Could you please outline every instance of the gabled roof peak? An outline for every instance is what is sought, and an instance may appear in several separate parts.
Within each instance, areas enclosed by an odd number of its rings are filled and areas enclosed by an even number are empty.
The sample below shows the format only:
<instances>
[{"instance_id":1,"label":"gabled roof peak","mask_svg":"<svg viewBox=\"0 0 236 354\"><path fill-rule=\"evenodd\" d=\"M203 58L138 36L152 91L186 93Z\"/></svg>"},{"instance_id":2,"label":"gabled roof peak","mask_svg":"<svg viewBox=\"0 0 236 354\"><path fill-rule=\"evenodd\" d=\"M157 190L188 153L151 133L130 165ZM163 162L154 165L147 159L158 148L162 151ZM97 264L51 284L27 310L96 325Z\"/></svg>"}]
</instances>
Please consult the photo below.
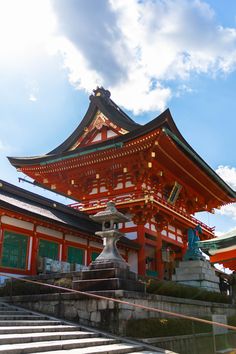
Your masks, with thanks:
<instances>
[{"instance_id":1,"label":"gabled roof peak","mask_svg":"<svg viewBox=\"0 0 236 354\"><path fill-rule=\"evenodd\" d=\"M116 121L116 117L118 119L116 123L122 125L122 121L126 126L128 123L128 130L132 130L137 128L140 125L134 121L111 99L111 92L108 90L103 88L102 86L100 87L96 86L98 87L92 91L95 94L90 95L89 100L90 98L91 103L98 107L103 113L108 113L109 118L115 119Z\"/></svg>"}]
</instances>

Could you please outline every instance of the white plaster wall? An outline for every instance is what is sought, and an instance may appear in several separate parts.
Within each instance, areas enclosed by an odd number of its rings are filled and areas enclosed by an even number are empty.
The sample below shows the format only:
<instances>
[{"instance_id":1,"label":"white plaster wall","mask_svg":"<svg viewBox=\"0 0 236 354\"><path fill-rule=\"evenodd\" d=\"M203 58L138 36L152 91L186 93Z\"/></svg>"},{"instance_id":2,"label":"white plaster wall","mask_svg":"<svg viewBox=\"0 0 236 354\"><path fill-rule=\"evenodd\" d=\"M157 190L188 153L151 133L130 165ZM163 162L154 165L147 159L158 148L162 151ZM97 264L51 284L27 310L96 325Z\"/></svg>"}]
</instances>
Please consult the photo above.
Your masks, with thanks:
<instances>
[{"instance_id":1,"label":"white plaster wall","mask_svg":"<svg viewBox=\"0 0 236 354\"><path fill-rule=\"evenodd\" d=\"M115 131L110 130L108 130L107 133L107 138L113 137L118 135L114 132Z\"/></svg>"},{"instance_id":2,"label":"white plaster wall","mask_svg":"<svg viewBox=\"0 0 236 354\"><path fill-rule=\"evenodd\" d=\"M14 218L6 216L2 216L1 218L1 222L5 224L21 228L28 230L33 231L34 225L33 223L28 222L24 221Z\"/></svg>"},{"instance_id":3,"label":"white plaster wall","mask_svg":"<svg viewBox=\"0 0 236 354\"><path fill-rule=\"evenodd\" d=\"M128 263L130 266L130 270L136 273L138 273L138 256L137 252L130 251L128 254Z\"/></svg>"},{"instance_id":4,"label":"white plaster wall","mask_svg":"<svg viewBox=\"0 0 236 354\"><path fill-rule=\"evenodd\" d=\"M93 247L101 249L103 248L103 245L99 243L92 241L89 243L90 248L91 247Z\"/></svg>"},{"instance_id":5,"label":"white plaster wall","mask_svg":"<svg viewBox=\"0 0 236 354\"><path fill-rule=\"evenodd\" d=\"M81 244L86 245L87 245L87 240L79 237L77 237L73 235L66 234L65 236L65 240L67 241L71 241L72 242Z\"/></svg>"},{"instance_id":6,"label":"white plaster wall","mask_svg":"<svg viewBox=\"0 0 236 354\"><path fill-rule=\"evenodd\" d=\"M57 238L62 239L63 237L63 233L55 230L51 229L41 226L37 226L36 231L43 234Z\"/></svg>"},{"instance_id":7,"label":"white plaster wall","mask_svg":"<svg viewBox=\"0 0 236 354\"><path fill-rule=\"evenodd\" d=\"M102 137L101 133L98 133L94 138L92 141L93 142L99 141L103 138Z\"/></svg>"},{"instance_id":8,"label":"white plaster wall","mask_svg":"<svg viewBox=\"0 0 236 354\"><path fill-rule=\"evenodd\" d=\"M176 238L175 234L174 234L170 232L168 233L168 237L174 240L176 239Z\"/></svg>"},{"instance_id":9,"label":"white plaster wall","mask_svg":"<svg viewBox=\"0 0 236 354\"><path fill-rule=\"evenodd\" d=\"M178 236L177 237L177 241L183 243L182 238Z\"/></svg>"}]
</instances>

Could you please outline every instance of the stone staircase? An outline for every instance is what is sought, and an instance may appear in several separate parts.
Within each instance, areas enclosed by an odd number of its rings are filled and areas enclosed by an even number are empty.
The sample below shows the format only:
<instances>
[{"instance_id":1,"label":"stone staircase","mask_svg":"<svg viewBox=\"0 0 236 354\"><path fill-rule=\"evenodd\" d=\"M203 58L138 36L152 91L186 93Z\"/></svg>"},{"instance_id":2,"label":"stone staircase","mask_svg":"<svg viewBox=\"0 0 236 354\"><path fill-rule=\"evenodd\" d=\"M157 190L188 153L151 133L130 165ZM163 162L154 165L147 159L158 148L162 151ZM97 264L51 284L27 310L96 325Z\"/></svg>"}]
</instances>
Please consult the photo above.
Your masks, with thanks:
<instances>
[{"instance_id":1,"label":"stone staircase","mask_svg":"<svg viewBox=\"0 0 236 354\"><path fill-rule=\"evenodd\" d=\"M63 354L93 354L97 353L101 354L144 353L142 354L161 353L174 353L163 349L147 347L143 344L108 335L91 329L68 323L42 315L33 313L27 310L12 306L6 303L0 302L0 354L22 354L26 353Z\"/></svg>"}]
</instances>

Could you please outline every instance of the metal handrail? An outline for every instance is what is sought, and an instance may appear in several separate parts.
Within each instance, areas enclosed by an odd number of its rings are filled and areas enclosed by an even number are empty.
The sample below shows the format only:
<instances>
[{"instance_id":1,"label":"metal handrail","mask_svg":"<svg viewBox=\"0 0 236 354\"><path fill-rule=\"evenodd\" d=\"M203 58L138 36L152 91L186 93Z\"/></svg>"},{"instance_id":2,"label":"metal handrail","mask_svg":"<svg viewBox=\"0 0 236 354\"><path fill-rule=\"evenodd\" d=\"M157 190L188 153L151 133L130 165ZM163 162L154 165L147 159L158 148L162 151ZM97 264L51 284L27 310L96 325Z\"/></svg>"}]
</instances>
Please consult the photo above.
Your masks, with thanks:
<instances>
[{"instance_id":1,"label":"metal handrail","mask_svg":"<svg viewBox=\"0 0 236 354\"><path fill-rule=\"evenodd\" d=\"M0 273L0 276L9 277L7 278L23 281L27 283L29 283L41 285L53 288L83 295L93 298L104 300L112 301L118 303L131 306L138 308L140 308L147 311L151 311L165 314L193 321L214 325L236 331L236 327L234 326L229 325L217 322L191 316L184 315L179 313L160 309L146 306L126 301L105 296L87 292L85 292L73 289L63 287L51 284L44 283L24 278L19 278L11 275L7 275L4 273Z\"/></svg>"}]
</instances>

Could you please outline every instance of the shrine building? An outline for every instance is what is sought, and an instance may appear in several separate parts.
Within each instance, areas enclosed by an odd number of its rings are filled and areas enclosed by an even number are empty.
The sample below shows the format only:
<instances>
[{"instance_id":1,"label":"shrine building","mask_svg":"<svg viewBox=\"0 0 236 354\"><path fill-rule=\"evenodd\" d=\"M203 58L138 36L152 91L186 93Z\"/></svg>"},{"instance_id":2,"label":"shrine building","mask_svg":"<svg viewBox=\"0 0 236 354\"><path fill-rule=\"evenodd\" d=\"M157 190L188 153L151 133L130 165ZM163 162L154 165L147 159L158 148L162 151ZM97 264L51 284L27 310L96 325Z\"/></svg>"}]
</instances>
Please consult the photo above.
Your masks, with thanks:
<instances>
[{"instance_id":1,"label":"shrine building","mask_svg":"<svg viewBox=\"0 0 236 354\"><path fill-rule=\"evenodd\" d=\"M235 229L223 235L213 239L209 240L202 241L200 242L201 246L201 249L205 252L210 256L210 262L213 263L220 263L226 268L236 271L236 231Z\"/></svg>"},{"instance_id":2,"label":"shrine building","mask_svg":"<svg viewBox=\"0 0 236 354\"><path fill-rule=\"evenodd\" d=\"M9 273L21 275L36 275L39 271L38 259L47 258L53 260L58 261L62 264L66 262L67 270L71 271L76 270L76 265L87 265L101 253L103 246L100 237L96 236L95 232L100 229L100 225L92 221L86 214L67 206L23 189L1 180L0 182L0 273ZM118 244L119 251L126 260L129 252L136 252L139 248L138 244L126 238L122 237Z\"/></svg>"},{"instance_id":3,"label":"shrine building","mask_svg":"<svg viewBox=\"0 0 236 354\"><path fill-rule=\"evenodd\" d=\"M8 161L20 171L32 178L35 184L69 197L76 202L69 207L75 212L82 212L89 215L96 213L106 207L108 201L114 201L118 209L131 217L131 221L119 225L129 241L125 249L125 256L133 271L137 272L141 275L151 275L160 278L170 279L173 265L183 258L187 244L187 232L189 228L195 228L199 223L203 232L201 236L202 241L214 238L214 229L196 219L193 214L200 211L214 212L214 209L236 201L236 194L194 150L186 141L177 128L169 110L166 110L156 118L144 125L137 124L111 99L110 92L102 88L97 88L90 97L90 102L87 112L76 130L60 145L45 155L33 157L20 158L10 157ZM90 238L94 237L90 231Z\"/></svg>"}]
</instances>

